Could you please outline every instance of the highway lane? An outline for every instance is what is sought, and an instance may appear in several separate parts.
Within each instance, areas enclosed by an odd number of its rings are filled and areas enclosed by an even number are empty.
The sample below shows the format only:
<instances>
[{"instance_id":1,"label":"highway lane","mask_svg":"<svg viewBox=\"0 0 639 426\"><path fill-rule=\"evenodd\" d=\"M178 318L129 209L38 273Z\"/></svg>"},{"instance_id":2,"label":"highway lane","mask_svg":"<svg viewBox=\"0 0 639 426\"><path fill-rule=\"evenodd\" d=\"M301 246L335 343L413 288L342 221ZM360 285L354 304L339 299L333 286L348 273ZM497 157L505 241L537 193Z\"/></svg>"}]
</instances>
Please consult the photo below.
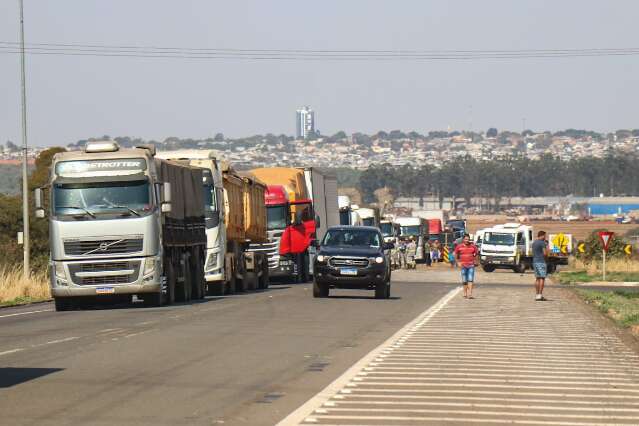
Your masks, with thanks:
<instances>
[{"instance_id":1,"label":"highway lane","mask_svg":"<svg viewBox=\"0 0 639 426\"><path fill-rule=\"evenodd\" d=\"M55 313L50 304L0 310L0 413L5 424L236 424L267 425L276 423L322 389L359 359L437 301L453 287L452 283L444 284L402 281L394 280L391 300L372 300L372 292L336 291L331 299L312 299L310 285L276 286L267 291L223 298L209 298L205 302L150 309L133 307Z\"/></svg>"}]
</instances>

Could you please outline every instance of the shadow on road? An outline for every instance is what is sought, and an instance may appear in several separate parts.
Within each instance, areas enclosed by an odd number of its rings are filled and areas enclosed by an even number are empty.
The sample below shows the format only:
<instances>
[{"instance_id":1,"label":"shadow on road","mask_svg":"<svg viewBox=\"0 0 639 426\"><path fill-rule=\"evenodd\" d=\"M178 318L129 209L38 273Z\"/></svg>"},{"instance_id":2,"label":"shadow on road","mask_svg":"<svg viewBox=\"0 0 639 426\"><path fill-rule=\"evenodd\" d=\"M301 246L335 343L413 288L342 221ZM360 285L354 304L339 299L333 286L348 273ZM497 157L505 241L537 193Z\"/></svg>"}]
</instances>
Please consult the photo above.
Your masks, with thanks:
<instances>
[{"instance_id":1,"label":"shadow on road","mask_svg":"<svg viewBox=\"0 0 639 426\"><path fill-rule=\"evenodd\" d=\"M60 368L17 368L5 367L0 369L0 388L7 388L57 372L64 370Z\"/></svg>"},{"instance_id":2,"label":"shadow on road","mask_svg":"<svg viewBox=\"0 0 639 426\"><path fill-rule=\"evenodd\" d=\"M377 300L374 295L367 295L369 296L363 295L329 295L329 297L327 298L334 299L343 299L364 300ZM401 300L401 297L393 296L392 296L387 299L378 299L381 300Z\"/></svg>"}]
</instances>

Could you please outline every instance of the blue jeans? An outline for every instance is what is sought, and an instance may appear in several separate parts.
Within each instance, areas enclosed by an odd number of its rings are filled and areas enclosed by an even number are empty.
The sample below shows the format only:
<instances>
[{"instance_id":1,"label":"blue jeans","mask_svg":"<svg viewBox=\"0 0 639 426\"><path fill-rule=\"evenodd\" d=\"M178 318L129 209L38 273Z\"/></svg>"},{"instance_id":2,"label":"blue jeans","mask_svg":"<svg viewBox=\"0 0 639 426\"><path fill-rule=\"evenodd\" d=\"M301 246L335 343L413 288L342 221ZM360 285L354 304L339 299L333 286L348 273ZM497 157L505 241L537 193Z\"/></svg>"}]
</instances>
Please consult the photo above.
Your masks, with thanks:
<instances>
[{"instance_id":1,"label":"blue jeans","mask_svg":"<svg viewBox=\"0 0 639 426\"><path fill-rule=\"evenodd\" d=\"M474 279L475 268L474 266L466 267L462 266L461 271L462 284L463 283L473 283Z\"/></svg>"}]
</instances>

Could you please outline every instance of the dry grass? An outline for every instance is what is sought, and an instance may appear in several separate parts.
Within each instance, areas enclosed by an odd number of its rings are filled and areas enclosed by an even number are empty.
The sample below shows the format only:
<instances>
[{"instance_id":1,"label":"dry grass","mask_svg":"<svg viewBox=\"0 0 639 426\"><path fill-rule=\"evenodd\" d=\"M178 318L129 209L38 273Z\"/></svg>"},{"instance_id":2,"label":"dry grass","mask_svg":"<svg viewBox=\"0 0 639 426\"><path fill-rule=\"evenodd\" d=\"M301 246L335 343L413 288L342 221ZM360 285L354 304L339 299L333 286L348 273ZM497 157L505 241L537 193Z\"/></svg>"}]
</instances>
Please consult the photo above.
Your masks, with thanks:
<instances>
[{"instance_id":1,"label":"dry grass","mask_svg":"<svg viewBox=\"0 0 639 426\"><path fill-rule=\"evenodd\" d=\"M607 272L632 273L639 273L639 261L632 259L625 259L613 258L606 261L606 268ZM578 271L585 271L591 275L597 275L602 273L602 262L598 261L594 261L588 264L578 259L573 258L570 262L570 269Z\"/></svg>"},{"instance_id":2,"label":"dry grass","mask_svg":"<svg viewBox=\"0 0 639 426\"><path fill-rule=\"evenodd\" d=\"M26 303L32 301L45 300L51 298L48 277L46 273L33 273L30 278L25 280L22 269L17 267L0 267L0 305Z\"/></svg>"}]
</instances>

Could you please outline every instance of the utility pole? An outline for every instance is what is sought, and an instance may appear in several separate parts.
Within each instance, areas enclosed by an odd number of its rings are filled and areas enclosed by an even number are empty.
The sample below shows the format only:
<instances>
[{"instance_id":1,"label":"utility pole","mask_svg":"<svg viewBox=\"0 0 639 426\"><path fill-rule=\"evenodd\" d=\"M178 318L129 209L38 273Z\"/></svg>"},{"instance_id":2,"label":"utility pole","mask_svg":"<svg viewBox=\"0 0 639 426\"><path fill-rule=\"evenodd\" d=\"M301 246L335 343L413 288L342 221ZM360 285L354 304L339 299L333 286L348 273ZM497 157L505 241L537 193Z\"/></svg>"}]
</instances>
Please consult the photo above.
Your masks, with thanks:
<instances>
[{"instance_id":1,"label":"utility pole","mask_svg":"<svg viewBox=\"0 0 639 426\"><path fill-rule=\"evenodd\" d=\"M22 110L22 138L23 160L22 180L23 198L23 272L26 281L30 276L30 250L29 227L29 209L27 163L27 129L26 106L25 50L24 37L24 9L23 0L19 0L20 16L20 41L21 63L21 88Z\"/></svg>"}]
</instances>

